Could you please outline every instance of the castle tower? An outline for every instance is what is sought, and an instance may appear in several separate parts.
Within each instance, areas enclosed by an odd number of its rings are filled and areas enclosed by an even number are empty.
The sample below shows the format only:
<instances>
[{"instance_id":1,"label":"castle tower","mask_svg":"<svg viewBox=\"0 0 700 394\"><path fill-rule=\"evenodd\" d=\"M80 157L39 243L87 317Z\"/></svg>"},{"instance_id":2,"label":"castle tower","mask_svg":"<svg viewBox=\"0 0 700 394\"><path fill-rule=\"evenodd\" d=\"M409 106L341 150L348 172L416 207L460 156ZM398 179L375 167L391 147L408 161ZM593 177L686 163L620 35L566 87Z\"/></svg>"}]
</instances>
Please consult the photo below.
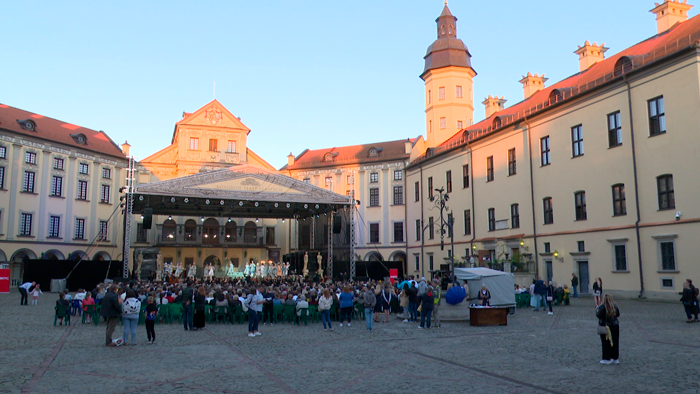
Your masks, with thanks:
<instances>
[{"instance_id":1,"label":"castle tower","mask_svg":"<svg viewBox=\"0 0 700 394\"><path fill-rule=\"evenodd\" d=\"M426 99L426 140L429 147L434 147L441 144L462 129L473 124L473 77L477 75L471 64L471 56L466 45L456 36L457 24L457 18L452 15L446 4L441 14L436 20L437 24L437 39L428 48L425 57L425 67L423 73L419 76L424 80Z\"/></svg>"}]
</instances>

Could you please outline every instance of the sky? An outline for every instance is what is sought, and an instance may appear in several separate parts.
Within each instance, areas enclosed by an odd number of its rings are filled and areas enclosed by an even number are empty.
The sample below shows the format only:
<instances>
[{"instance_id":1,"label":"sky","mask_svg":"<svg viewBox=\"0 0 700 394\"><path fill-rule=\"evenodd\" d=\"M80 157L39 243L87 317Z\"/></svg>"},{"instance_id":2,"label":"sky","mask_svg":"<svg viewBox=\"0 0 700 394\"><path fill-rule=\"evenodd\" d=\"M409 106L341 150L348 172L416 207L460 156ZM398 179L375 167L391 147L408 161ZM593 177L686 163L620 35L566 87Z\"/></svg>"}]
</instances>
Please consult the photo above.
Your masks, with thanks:
<instances>
[{"instance_id":1,"label":"sky","mask_svg":"<svg viewBox=\"0 0 700 394\"><path fill-rule=\"evenodd\" d=\"M118 145L127 140L136 159L142 159L170 145L175 124L185 112L193 112L215 98L251 129L247 146L276 168L285 166L288 153L299 154L305 149L319 149L416 137L425 133L424 85L421 79L426 49L436 38L436 19L443 9L443 0L369 0L169 1L122 1L114 2L11 2L3 4L3 37L0 41L0 103L107 133ZM653 0L598 1L503 0L499 1L450 0L448 6L457 19L457 35L468 46L477 75L474 79L475 122L484 118L483 99L489 95L505 96L508 107L524 99L520 78L528 72L545 73L550 85L578 72L577 47L587 40L608 46L607 57L656 34Z\"/></svg>"}]
</instances>

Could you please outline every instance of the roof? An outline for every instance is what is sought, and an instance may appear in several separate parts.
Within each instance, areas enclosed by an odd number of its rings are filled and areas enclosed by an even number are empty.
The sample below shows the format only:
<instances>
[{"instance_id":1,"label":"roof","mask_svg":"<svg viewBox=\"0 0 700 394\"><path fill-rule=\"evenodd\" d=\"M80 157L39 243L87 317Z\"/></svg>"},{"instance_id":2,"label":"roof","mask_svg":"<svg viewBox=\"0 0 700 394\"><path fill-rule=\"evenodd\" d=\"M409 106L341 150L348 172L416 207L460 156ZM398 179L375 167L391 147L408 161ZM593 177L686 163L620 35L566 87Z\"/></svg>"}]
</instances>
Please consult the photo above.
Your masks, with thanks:
<instances>
[{"instance_id":1,"label":"roof","mask_svg":"<svg viewBox=\"0 0 700 394\"><path fill-rule=\"evenodd\" d=\"M649 38L610 57L599 62L588 68L538 92L520 102L493 114L489 117L473 125L461 130L437 147L428 150L425 154L418 158L413 162L424 160L461 145L492 133L524 119L546 111L560 104L601 87L621 80L623 75L662 61L669 57L696 46L700 37L700 14L684 22L677 24L667 31ZM627 58L631 64L622 71L618 62L621 58ZM497 116L500 121L500 127L492 127Z\"/></svg>"},{"instance_id":2,"label":"roof","mask_svg":"<svg viewBox=\"0 0 700 394\"><path fill-rule=\"evenodd\" d=\"M453 66L473 69L471 65L471 55L467 47L462 40L457 38L456 33L456 26L457 18L453 16L446 4L441 14L436 20L437 24L438 38L429 46L424 57L425 61L424 72L419 76L422 78L431 70ZM451 26L448 30L445 30L445 25Z\"/></svg>"},{"instance_id":3,"label":"roof","mask_svg":"<svg viewBox=\"0 0 700 394\"><path fill-rule=\"evenodd\" d=\"M80 149L124 159L125 155L113 140L102 131L97 131L47 117L3 104L0 104L0 130L8 131L13 133L58 143ZM33 130L27 127L23 127L25 119L34 123ZM80 133L85 137L85 145L78 142Z\"/></svg>"},{"instance_id":4,"label":"roof","mask_svg":"<svg viewBox=\"0 0 700 394\"><path fill-rule=\"evenodd\" d=\"M403 160L409 158L410 154L406 154L405 145L406 142L414 143L418 138L408 138L408 139L339 147L328 148L312 150L305 150L299 156L295 158L295 162L290 166L286 165L279 170L291 170L322 167L333 167L339 165L357 164L383 162L394 160ZM376 149L377 156L370 156L370 150Z\"/></svg>"}]
</instances>

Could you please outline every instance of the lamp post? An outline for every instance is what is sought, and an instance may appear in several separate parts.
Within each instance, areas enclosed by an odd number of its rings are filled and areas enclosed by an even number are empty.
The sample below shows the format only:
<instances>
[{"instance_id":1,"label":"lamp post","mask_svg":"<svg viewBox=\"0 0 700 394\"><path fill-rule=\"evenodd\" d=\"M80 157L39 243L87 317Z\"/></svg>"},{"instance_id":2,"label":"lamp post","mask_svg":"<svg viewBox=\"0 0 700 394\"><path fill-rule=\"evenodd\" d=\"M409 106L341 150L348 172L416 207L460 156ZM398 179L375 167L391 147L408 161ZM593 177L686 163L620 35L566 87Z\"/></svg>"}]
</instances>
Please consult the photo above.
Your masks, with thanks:
<instances>
[{"instance_id":1,"label":"lamp post","mask_svg":"<svg viewBox=\"0 0 700 394\"><path fill-rule=\"evenodd\" d=\"M434 203L435 207L440 210L440 224L439 228L441 243L441 250L444 250L444 238L446 233L448 233L451 241L450 266L450 270L452 274L454 271L454 233L453 229L454 219L451 210L448 214L449 217L445 218L445 213L450 210L446 203L449 199L449 195L445 191L443 187L439 189L433 189L438 192L438 196L433 195L429 198L430 202Z\"/></svg>"}]
</instances>

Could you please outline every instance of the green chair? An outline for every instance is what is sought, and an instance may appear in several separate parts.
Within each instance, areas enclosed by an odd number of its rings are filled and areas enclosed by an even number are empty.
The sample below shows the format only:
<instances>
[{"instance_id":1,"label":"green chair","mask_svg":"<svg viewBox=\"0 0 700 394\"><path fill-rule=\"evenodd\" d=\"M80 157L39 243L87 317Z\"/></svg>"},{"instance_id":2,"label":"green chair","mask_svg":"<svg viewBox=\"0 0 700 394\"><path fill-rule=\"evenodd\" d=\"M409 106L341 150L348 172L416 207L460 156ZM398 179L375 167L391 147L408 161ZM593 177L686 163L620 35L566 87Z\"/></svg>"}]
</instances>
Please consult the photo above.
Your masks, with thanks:
<instances>
[{"instance_id":1,"label":"green chair","mask_svg":"<svg viewBox=\"0 0 700 394\"><path fill-rule=\"evenodd\" d=\"M136 324L141 325L145 324L145 313L146 305L144 304L142 304L139 315L138 322L138 323Z\"/></svg>"},{"instance_id":2,"label":"green chair","mask_svg":"<svg viewBox=\"0 0 700 394\"><path fill-rule=\"evenodd\" d=\"M102 306L100 305L96 305L95 307L95 311L93 317L93 322L96 327L99 324L101 311Z\"/></svg>"},{"instance_id":3,"label":"green chair","mask_svg":"<svg viewBox=\"0 0 700 394\"><path fill-rule=\"evenodd\" d=\"M309 308L299 308L298 312L301 314L297 315L296 324L300 326L301 321L303 321L305 325L308 325L309 317Z\"/></svg>"},{"instance_id":4,"label":"green chair","mask_svg":"<svg viewBox=\"0 0 700 394\"><path fill-rule=\"evenodd\" d=\"M182 323L183 309L183 308L182 304L178 303L171 303L173 304L168 304L168 311L170 315L171 321L177 320L178 323Z\"/></svg>"},{"instance_id":5,"label":"green chair","mask_svg":"<svg viewBox=\"0 0 700 394\"><path fill-rule=\"evenodd\" d=\"M308 312L309 310L309 317L312 323L316 323L320 321L320 314L318 311L318 305L309 305Z\"/></svg>"},{"instance_id":6,"label":"green chair","mask_svg":"<svg viewBox=\"0 0 700 394\"><path fill-rule=\"evenodd\" d=\"M213 312L213 319L217 324L220 320L224 323L226 323L228 319L229 312L228 310L228 306L215 306Z\"/></svg>"},{"instance_id":7,"label":"green chair","mask_svg":"<svg viewBox=\"0 0 700 394\"><path fill-rule=\"evenodd\" d=\"M70 320L71 312L70 314L71 306L72 305L59 305L55 306L55 311L54 326L55 326L59 318L63 318L63 321L65 325L69 326L70 324Z\"/></svg>"},{"instance_id":8,"label":"green chair","mask_svg":"<svg viewBox=\"0 0 700 394\"><path fill-rule=\"evenodd\" d=\"M332 304L330 310L329 309L331 321L332 320L339 321L339 314L338 305L334 304Z\"/></svg>"},{"instance_id":9,"label":"green chair","mask_svg":"<svg viewBox=\"0 0 700 394\"><path fill-rule=\"evenodd\" d=\"M355 303L353 308L354 310L354 317L357 321L358 320L364 319L365 315L364 308L364 304L356 303Z\"/></svg>"},{"instance_id":10,"label":"green chair","mask_svg":"<svg viewBox=\"0 0 700 394\"><path fill-rule=\"evenodd\" d=\"M95 316L96 306L94 305L87 305L85 310L82 316L82 320L81 323L84 324L86 323L86 318L89 316L93 319L99 320L99 315Z\"/></svg>"},{"instance_id":11,"label":"green chair","mask_svg":"<svg viewBox=\"0 0 700 394\"><path fill-rule=\"evenodd\" d=\"M295 305L284 305L284 313L285 319L283 319L287 322L293 323L296 319L296 310Z\"/></svg>"},{"instance_id":12,"label":"green chair","mask_svg":"<svg viewBox=\"0 0 700 394\"><path fill-rule=\"evenodd\" d=\"M215 316L213 312L214 311L214 307L211 305L206 305L204 306L205 310L205 319L206 321L212 323L215 317Z\"/></svg>"},{"instance_id":13,"label":"green chair","mask_svg":"<svg viewBox=\"0 0 700 394\"><path fill-rule=\"evenodd\" d=\"M159 305L158 306L158 313L156 321L157 322L173 323L170 317L168 304L161 304Z\"/></svg>"},{"instance_id":14,"label":"green chair","mask_svg":"<svg viewBox=\"0 0 700 394\"><path fill-rule=\"evenodd\" d=\"M275 323L279 323L284 321L284 305L282 304L277 304L273 305L273 319Z\"/></svg>"}]
</instances>

